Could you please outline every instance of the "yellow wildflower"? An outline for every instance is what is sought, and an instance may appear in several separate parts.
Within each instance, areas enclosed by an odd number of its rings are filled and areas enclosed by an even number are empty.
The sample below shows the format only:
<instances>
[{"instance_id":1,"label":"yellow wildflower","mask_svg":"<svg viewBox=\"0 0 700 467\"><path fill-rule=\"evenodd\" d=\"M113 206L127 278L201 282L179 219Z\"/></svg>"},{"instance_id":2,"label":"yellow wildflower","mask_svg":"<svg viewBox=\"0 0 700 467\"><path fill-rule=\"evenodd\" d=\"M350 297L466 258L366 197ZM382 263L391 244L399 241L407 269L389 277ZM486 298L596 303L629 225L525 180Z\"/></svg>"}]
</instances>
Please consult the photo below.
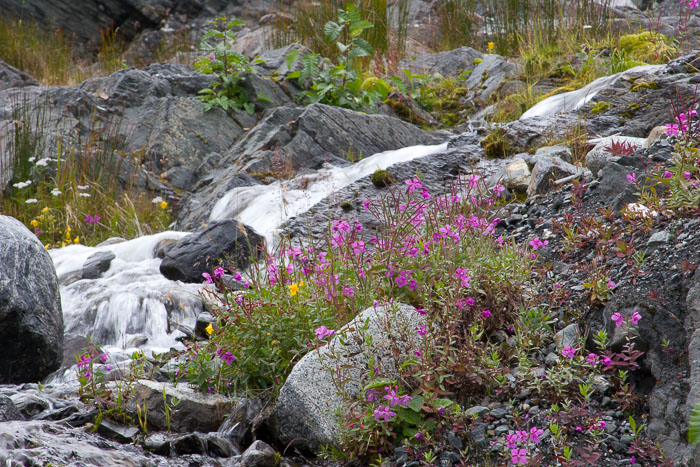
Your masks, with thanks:
<instances>
[{"instance_id":1,"label":"yellow wildflower","mask_svg":"<svg viewBox=\"0 0 700 467\"><path fill-rule=\"evenodd\" d=\"M167 208L168 204L166 201L162 201L160 204L161 209L165 210Z\"/></svg>"},{"instance_id":2,"label":"yellow wildflower","mask_svg":"<svg viewBox=\"0 0 700 467\"><path fill-rule=\"evenodd\" d=\"M73 241L74 244L78 244L79 242L79 237L75 237L75 239Z\"/></svg>"},{"instance_id":3,"label":"yellow wildflower","mask_svg":"<svg viewBox=\"0 0 700 467\"><path fill-rule=\"evenodd\" d=\"M63 248L67 245L65 244L67 243L63 242L62 241L61 248Z\"/></svg>"},{"instance_id":4,"label":"yellow wildflower","mask_svg":"<svg viewBox=\"0 0 700 467\"><path fill-rule=\"evenodd\" d=\"M43 213L47 213L49 210L49 208L48 207L44 207L41 212Z\"/></svg>"},{"instance_id":5,"label":"yellow wildflower","mask_svg":"<svg viewBox=\"0 0 700 467\"><path fill-rule=\"evenodd\" d=\"M213 328L212 323L209 323L209 324L205 329L208 334L211 335L213 331Z\"/></svg>"},{"instance_id":6,"label":"yellow wildflower","mask_svg":"<svg viewBox=\"0 0 700 467\"><path fill-rule=\"evenodd\" d=\"M290 285L289 286L290 296L293 296L297 294L299 290L299 285L295 283Z\"/></svg>"},{"instance_id":7,"label":"yellow wildflower","mask_svg":"<svg viewBox=\"0 0 700 467\"><path fill-rule=\"evenodd\" d=\"M495 48L495 43L491 42L488 42L488 50L491 51Z\"/></svg>"},{"instance_id":8,"label":"yellow wildflower","mask_svg":"<svg viewBox=\"0 0 700 467\"><path fill-rule=\"evenodd\" d=\"M37 226L38 228L39 222L35 219L30 222L30 224L31 226L36 228Z\"/></svg>"},{"instance_id":9,"label":"yellow wildflower","mask_svg":"<svg viewBox=\"0 0 700 467\"><path fill-rule=\"evenodd\" d=\"M50 244L47 244L45 245L44 246L47 251L50 247Z\"/></svg>"},{"instance_id":10,"label":"yellow wildflower","mask_svg":"<svg viewBox=\"0 0 700 467\"><path fill-rule=\"evenodd\" d=\"M304 281L300 281L299 286L299 287L303 287L305 285Z\"/></svg>"},{"instance_id":11,"label":"yellow wildflower","mask_svg":"<svg viewBox=\"0 0 700 467\"><path fill-rule=\"evenodd\" d=\"M68 226L66 230L67 232L71 232L73 230Z\"/></svg>"}]
</instances>

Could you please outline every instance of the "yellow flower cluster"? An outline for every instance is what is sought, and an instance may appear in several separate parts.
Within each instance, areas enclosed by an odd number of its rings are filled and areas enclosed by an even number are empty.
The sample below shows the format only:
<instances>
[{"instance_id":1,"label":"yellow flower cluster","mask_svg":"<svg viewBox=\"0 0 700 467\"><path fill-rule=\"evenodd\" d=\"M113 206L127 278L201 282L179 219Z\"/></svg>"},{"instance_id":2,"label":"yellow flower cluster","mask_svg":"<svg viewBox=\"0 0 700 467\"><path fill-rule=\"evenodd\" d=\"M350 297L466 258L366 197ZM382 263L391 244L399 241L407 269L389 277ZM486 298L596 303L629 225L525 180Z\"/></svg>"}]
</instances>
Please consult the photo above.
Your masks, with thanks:
<instances>
[{"instance_id":1,"label":"yellow flower cluster","mask_svg":"<svg viewBox=\"0 0 700 467\"><path fill-rule=\"evenodd\" d=\"M290 296L294 296L299 292L300 288L304 286L305 285L303 281L302 281L298 283L300 284L295 283L288 286L290 294Z\"/></svg>"}]
</instances>

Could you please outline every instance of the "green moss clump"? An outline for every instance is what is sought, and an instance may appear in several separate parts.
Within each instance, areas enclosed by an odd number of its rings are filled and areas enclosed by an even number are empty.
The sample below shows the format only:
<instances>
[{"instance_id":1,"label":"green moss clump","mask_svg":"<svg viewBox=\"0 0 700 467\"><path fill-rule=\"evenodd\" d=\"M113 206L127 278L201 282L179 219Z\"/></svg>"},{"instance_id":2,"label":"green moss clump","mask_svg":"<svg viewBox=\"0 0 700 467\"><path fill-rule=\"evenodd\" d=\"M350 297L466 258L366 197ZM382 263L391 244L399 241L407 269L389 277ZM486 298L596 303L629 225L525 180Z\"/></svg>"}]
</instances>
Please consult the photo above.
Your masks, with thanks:
<instances>
[{"instance_id":1,"label":"green moss clump","mask_svg":"<svg viewBox=\"0 0 700 467\"><path fill-rule=\"evenodd\" d=\"M609 109L610 105L609 102L603 101L598 101L600 102L591 103L591 111L589 111L593 114L596 114L601 113Z\"/></svg>"},{"instance_id":2,"label":"green moss clump","mask_svg":"<svg viewBox=\"0 0 700 467\"><path fill-rule=\"evenodd\" d=\"M388 171L383 169L379 169L372 174L370 179L373 185L378 188L383 188L388 186L394 183L394 179Z\"/></svg>"},{"instance_id":3,"label":"green moss clump","mask_svg":"<svg viewBox=\"0 0 700 467\"><path fill-rule=\"evenodd\" d=\"M641 80L639 81L634 83L630 89L630 92L637 92L641 89L654 89L652 90L659 89L659 88L658 84L654 81L653 81L649 83L645 81Z\"/></svg>"},{"instance_id":4,"label":"green moss clump","mask_svg":"<svg viewBox=\"0 0 700 467\"><path fill-rule=\"evenodd\" d=\"M672 45L671 41L662 34L649 31L645 31L637 34L631 34L620 37L618 41L618 48L633 58L647 63L661 61L666 61L666 58L675 54L676 48Z\"/></svg>"},{"instance_id":5,"label":"green moss clump","mask_svg":"<svg viewBox=\"0 0 700 467\"><path fill-rule=\"evenodd\" d=\"M515 153L507 138L505 130L498 128L485 137L480 143L484 150L485 157L489 159L501 158L505 158Z\"/></svg>"},{"instance_id":6,"label":"green moss clump","mask_svg":"<svg viewBox=\"0 0 700 467\"><path fill-rule=\"evenodd\" d=\"M340 206L343 211L347 212L353 209L352 203L349 201L344 201Z\"/></svg>"}]
</instances>

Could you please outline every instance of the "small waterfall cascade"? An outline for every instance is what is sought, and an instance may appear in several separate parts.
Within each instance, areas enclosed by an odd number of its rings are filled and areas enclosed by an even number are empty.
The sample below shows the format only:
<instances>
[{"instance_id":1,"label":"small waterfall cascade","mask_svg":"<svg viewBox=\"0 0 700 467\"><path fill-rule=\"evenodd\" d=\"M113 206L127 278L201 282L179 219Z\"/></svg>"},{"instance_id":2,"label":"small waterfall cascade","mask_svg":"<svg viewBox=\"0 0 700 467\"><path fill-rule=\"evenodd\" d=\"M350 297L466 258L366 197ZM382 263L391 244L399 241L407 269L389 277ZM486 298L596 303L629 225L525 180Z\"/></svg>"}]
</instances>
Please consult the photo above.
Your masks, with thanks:
<instances>
[{"instance_id":1,"label":"small waterfall cascade","mask_svg":"<svg viewBox=\"0 0 700 467\"><path fill-rule=\"evenodd\" d=\"M641 65L616 74L599 78L580 89L555 95L547 98L539 102L524 113L519 119L522 120L534 117L546 117L567 111L573 111L578 109L593 99L598 92L612 86L624 77L637 73L653 74L665 68L665 65Z\"/></svg>"},{"instance_id":2,"label":"small waterfall cascade","mask_svg":"<svg viewBox=\"0 0 700 467\"><path fill-rule=\"evenodd\" d=\"M447 142L439 145L427 146L414 146L375 154L347 167L326 167L313 174L301 175L289 180L278 181L268 185L259 185L235 188L227 192L216 204L212 210L209 220L213 221L228 218L234 218L251 227L266 238L268 245L272 245L279 228L289 218L300 215L328 196L354 182L370 175L376 170L383 169L395 164L406 162L431 155L447 149Z\"/></svg>"}]
</instances>

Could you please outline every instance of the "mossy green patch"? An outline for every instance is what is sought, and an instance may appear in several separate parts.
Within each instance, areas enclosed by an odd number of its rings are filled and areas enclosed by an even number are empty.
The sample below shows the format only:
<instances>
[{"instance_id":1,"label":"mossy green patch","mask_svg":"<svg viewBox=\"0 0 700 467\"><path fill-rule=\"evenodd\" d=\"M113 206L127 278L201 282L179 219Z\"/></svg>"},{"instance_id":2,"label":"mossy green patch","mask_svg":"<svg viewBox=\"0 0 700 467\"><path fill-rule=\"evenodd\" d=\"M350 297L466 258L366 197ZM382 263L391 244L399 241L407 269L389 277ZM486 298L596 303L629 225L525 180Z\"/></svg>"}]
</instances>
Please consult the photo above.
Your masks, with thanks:
<instances>
[{"instance_id":1,"label":"mossy green patch","mask_svg":"<svg viewBox=\"0 0 700 467\"><path fill-rule=\"evenodd\" d=\"M388 171L383 169L378 169L371 175L370 179L373 185L378 188L383 188L388 186L394 183L394 179Z\"/></svg>"},{"instance_id":2,"label":"mossy green patch","mask_svg":"<svg viewBox=\"0 0 700 467\"><path fill-rule=\"evenodd\" d=\"M497 128L486 136L480 143L484 150L485 157L489 159L501 158L505 158L515 153L508 140L506 132L503 128Z\"/></svg>"},{"instance_id":3,"label":"mossy green patch","mask_svg":"<svg viewBox=\"0 0 700 467\"><path fill-rule=\"evenodd\" d=\"M675 54L676 48L672 45L671 41L662 34L649 31L645 31L637 34L631 34L620 37L618 41L618 48L623 52L635 59L649 63L663 61Z\"/></svg>"},{"instance_id":4,"label":"mossy green patch","mask_svg":"<svg viewBox=\"0 0 700 467\"><path fill-rule=\"evenodd\" d=\"M630 91L631 92L639 92L640 89L650 89L654 90L659 89L659 88L658 84L654 81L650 82L647 82L642 80L638 80L631 86Z\"/></svg>"},{"instance_id":5,"label":"mossy green patch","mask_svg":"<svg viewBox=\"0 0 700 467\"><path fill-rule=\"evenodd\" d=\"M600 102L591 103L591 108L590 113L595 114L601 113L609 109L610 105L609 102L603 101L598 101Z\"/></svg>"}]
</instances>

